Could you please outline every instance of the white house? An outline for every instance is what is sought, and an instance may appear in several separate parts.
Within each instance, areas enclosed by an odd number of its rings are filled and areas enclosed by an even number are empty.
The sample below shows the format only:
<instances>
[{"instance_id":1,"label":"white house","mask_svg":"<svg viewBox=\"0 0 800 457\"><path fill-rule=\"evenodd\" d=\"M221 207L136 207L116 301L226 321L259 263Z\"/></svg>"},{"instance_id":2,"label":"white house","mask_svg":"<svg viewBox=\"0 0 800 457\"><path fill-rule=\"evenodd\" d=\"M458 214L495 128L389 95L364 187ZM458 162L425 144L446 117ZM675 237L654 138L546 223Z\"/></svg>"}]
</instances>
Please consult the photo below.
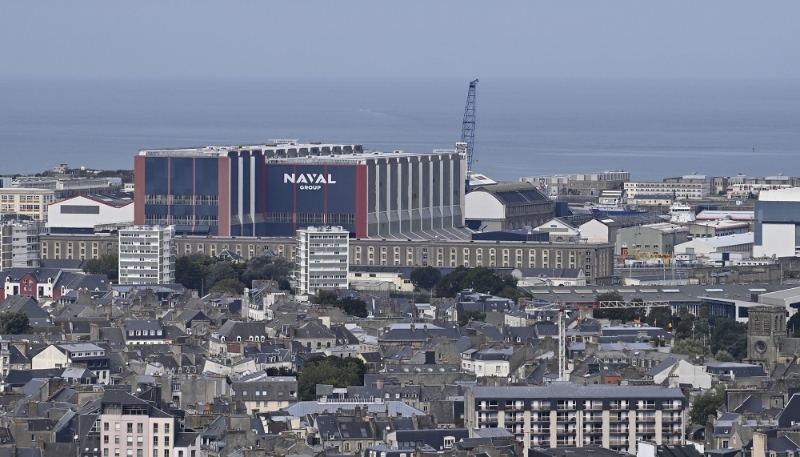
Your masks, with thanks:
<instances>
[{"instance_id":1,"label":"white house","mask_svg":"<svg viewBox=\"0 0 800 457\"><path fill-rule=\"evenodd\" d=\"M608 217L603 217L590 220L579 226L580 239L590 243L603 243L614 242L616 239L616 232L621 226L619 223Z\"/></svg>"},{"instance_id":2,"label":"white house","mask_svg":"<svg viewBox=\"0 0 800 457\"><path fill-rule=\"evenodd\" d=\"M107 384L111 383L110 376L110 366L109 359L103 348L91 343L76 343L72 344L66 344L50 345L31 359L31 369L42 369L65 368L75 366L84 366L95 375L100 383Z\"/></svg>"},{"instance_id":3,"label":"white house","mask_svg":"<svg viewBox=\"0 0 800 457\"><path fill-rule=\"evenodd\" d=\"M652 377L655 385L662 385L663 381L667 381L668 387L677 388L681 385L687 385L691 384L693 388L710 389L713 375L708 373L705 366L694 365L683 360L668 359L654 367L644 374Z\"/></svg>"},{"instance_id":4,"label":"white house","mask_svg":"<svg viewBox=\"0 0 800 457\"><path fill-rule=\"evenodd\" d=\"M564 242L577 241L580 235L579 230L575 227L558 218L554 218L535 228L534 230L545 232L549 232L550 242Z\"/></svg>"}]
</instances>

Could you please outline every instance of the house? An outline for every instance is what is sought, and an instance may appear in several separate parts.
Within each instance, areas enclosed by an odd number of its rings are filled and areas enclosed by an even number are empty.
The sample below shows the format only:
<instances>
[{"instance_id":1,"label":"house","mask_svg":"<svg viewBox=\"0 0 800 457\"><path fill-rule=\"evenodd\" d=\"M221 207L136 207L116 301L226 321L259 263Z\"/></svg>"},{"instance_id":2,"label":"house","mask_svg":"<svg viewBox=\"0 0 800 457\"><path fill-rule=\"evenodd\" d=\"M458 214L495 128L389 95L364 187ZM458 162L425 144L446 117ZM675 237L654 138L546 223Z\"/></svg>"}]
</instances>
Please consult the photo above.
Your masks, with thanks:
<instances>
[{"instance_id":1,"label":"house","mask_svg":"<svg viewBox=\"0 0 800 457\"><path fill-rule=\"evenodd\" d=\"M165 338L163 325L157 320L127 320L124 324L124 332L125 340L127 345L153 344L161 344L167 342Z\"/></svg>"},{"instance_id":2,"label":"house","mask_svg":"<svg viewBox=\"0 0 800 457\"><path fill-rule=\"evenodd\" d=\"M291 376L270 376L263 372L258 372L232 380L231 391L231 399L242 404L246 409L248 414L253 414L261 412L274 412L290 405L297 401L298 384L296 378Z\"/></svg>"},{"instance_id":3,"label":"house","mask_svg":"<svg viewBox=\"0 0 800 457\"><path fill-rule=\"evenodd\" d=\"M559 218L554 218L533 229L537 231L549 233L549 240L552 242L570 242L577 241L580 236L580 232L577 227L574 226Z\"/></svg>"},{"instance_id":4,"label":"house","mask_svg":"<svg viewBox=\"0 0 800 457\"><path fill-rule=\"evenodd\" d=\"M618 222L608 217L600 217L588 221L580 225L578 229L580 234L580 238L588 243L606 243L615 241L617 232L622 225Z\"/></svg>"},{"instance_id":5,"label":"house","mask_svg":"<svg viewBox=\"0 0 800 457\"><path fill-rule=\"evenodd\" d=\"M89 370L97 379L100 384L111 384L110 358L106 353L105 349L92 343L74 343L72 344L58 344L49 346L34 356L31 361L32 369L49 369L56 368L61 369L71 367L82 367Z\"/></svg>"},{"instance_id":6,"label":"house","mask_svg":"<svg viewBox=\"0 0 800 457\"><path fill-rule=\"evenodd\" d=\"M13 295L0 302L0 312L24 312L30 319L41 318L46 318L50 316L39 304L33 297L26 295Z\"/></svg>"}]
</instances>

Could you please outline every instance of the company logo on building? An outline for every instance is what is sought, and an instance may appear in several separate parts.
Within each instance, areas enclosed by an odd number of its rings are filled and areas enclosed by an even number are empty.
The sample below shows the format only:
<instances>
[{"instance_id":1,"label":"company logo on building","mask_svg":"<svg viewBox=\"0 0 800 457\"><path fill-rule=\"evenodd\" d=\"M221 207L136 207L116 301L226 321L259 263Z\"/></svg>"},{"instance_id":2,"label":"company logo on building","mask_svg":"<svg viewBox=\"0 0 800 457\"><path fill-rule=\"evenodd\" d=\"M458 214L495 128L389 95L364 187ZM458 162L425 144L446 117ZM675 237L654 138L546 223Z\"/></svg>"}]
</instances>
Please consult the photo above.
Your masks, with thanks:
<instances>
[{"instance_id":1,"label":"company logo on building","mask_svg":"<svg viewBox=\"0 0 800 457\"><path fill-rule=\"evenodd\" d=\"M322 174L308 173L304 174L284 173L283 183L308 184L299 186L300 190L318 190L323 187L315 184L336 184L337 181L333 179L331 174Z\"/></svg>"}]
</instances>

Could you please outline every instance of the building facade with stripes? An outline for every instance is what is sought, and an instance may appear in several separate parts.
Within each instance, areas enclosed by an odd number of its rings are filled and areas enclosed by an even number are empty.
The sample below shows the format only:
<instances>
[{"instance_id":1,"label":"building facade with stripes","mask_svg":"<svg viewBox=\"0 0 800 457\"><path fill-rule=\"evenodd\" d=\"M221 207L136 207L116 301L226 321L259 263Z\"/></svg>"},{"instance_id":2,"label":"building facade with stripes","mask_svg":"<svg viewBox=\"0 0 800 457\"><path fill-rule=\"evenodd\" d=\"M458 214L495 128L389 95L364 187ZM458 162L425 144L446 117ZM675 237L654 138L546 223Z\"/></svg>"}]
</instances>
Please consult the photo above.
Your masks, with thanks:
<instances>
[{"instance_id":1,"label":"building facade with stripes","mask_svg":"<svg viewBox=\"0 0 800 457\"><path fill-rule=\"evenodd\" d=\"M451 229L464 226L464 160L456 151L436 151L432 153L380 152L365 151L361 145L303 144L293 140L274 140L268 145L209 147L178 149L142 150L135 158L135 224L175 225L177 233L229 236L295 236L297 229L313 226L335 225L345 227L353 236L362 238Z\"/></svg>"}]
</instances>

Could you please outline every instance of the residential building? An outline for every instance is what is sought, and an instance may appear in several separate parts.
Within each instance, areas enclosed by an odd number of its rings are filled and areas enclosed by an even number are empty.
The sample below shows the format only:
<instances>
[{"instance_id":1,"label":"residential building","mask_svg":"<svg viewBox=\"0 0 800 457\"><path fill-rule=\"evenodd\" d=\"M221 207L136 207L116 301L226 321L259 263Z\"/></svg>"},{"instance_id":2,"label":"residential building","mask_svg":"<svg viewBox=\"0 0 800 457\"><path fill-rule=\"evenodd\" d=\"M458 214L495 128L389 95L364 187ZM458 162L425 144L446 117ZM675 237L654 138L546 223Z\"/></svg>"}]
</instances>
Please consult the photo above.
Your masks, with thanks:
<instances>
[{"instance_id":1,"label":"residential building","mask_svg":"<svg viewBox=\"0 0 800 457\"><path fill-rule=\"evenodd\" d=\"M0 224L0 269L5 270L11 268L39 267L41 258L39 237L40 227L40 223L33 221L5 221Z\"/></svg>"},{"instance_id":2,"label":"residential building","mask_svg":"<svg viewBox=\"0 0 800 457\"><path fill-rule=\"evenodd\" d=\"M526 451L535 447L562 447L599 445L605 448L636 454L637 441L651 441L657 444L683 444L684 428L683 416L686 400L681 390L651 386L618 386L596 385L579 386L565 381L544 386L471 387L465 393L465 427L470 428L504 428L524 442Z\"/></svg>"},{"instance_id":3,"label":"residential building","mask_svg":"<svg viewBox=\"0 0 800 457\"><path fill-rule=\"evenodd\" d=\"M297 401L298 384L296 378L291 376L268 376L264 371L244 376L233 380L231 387L231 399L235 402L241 403L246 408L247 414L255 414L261 412L273 412L289 406Z\"/></svg>"},{"instance_id":4,"label":"residential building","mask_svg":"<svg viewBox=\"0 0 800 457\"><path fill-rule=\"evenodd\" d=\"M319 289L348 289L349 231L340 226L310 227L297 230L297 255L299 292L305 294L316 294Z\"/></svg>"},{"instance_id":5,"label":"residential building","mask_svg":"<svg viewBox=\"0 0 800 457\"><path fill-rule=\"evenodd\" d=\"M92 374L96 376L99 383L106 384L111 384L110 359L104 349L92 343L76 343L72 344L63 344L51 345L36 355L32 359L32 369L43 369L77 367L82 367L88 369Z\"/></svg>"},{"instance_id":6,"label":"residential building","mask_svg":"<svg viewBox=\"0 0 800 457\"><path fill-rule=\"evenodd\" d=\"M666 195L671 195L678 200L687 200L701 199L709 195L710 191L710 184L706 182L695 182L625 182L624 187L626 195L634 196L638 199L642 199L648 196L653 195L661 196Z\"/></svg>"},{"instance_id":7,"label":"residential building","mask_svg":"<svg viewBox=\"0 0 800 457\"><path fill-rule=\"evenodd\" d=\"M119 284L172 284L175 280L175 251L174 242L175 228L171 226L134 226L119 231Z\"/></svg>"},{"instance_id":8,"label":"residential building","mask_svg":"<svg viewBox=\"0 0 800 457\"><path fill-rule=\"evenodd\" d=\"M47 214L48 205L55 200L55 195L53 190L39 189L15 188L2 188L0 191L0 214L4 215L13 214L27 216L34 220L41 221L47 221Z\"/></svg>"}]
</instances>

